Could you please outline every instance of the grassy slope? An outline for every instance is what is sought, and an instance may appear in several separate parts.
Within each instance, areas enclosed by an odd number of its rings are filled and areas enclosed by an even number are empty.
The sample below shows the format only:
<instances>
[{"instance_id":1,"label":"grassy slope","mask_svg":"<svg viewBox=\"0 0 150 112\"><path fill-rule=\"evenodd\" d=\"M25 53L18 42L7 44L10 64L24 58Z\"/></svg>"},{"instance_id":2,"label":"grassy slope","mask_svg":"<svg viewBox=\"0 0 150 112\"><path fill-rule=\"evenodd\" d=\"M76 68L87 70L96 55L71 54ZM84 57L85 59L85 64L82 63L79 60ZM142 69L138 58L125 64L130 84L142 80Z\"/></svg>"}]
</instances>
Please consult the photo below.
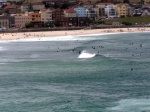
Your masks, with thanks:
<instances>
[{"instance_id":1,"label":"grassy slope","mask_svg":"<svg viewBox=\"0 0 150 112\"><path fill-rule=\"evenodd\" d=\"M130 2L140 2L142 0L130 0Z\"/></svg>"},{"instance_id":2,"label":"grassy slope","mask_svg":"<svg viewBox=\"0 0 150 112\"><path fill-rule=\"evenodd\" d=\"M150 16L147 16L143 17L131 17L121 18L111 19L105 20L106 23L111 24L114 22L120 22L120 23L124 22L137 23L141 24L144 23L150 23Z\"/></svg>"}]
</instances>

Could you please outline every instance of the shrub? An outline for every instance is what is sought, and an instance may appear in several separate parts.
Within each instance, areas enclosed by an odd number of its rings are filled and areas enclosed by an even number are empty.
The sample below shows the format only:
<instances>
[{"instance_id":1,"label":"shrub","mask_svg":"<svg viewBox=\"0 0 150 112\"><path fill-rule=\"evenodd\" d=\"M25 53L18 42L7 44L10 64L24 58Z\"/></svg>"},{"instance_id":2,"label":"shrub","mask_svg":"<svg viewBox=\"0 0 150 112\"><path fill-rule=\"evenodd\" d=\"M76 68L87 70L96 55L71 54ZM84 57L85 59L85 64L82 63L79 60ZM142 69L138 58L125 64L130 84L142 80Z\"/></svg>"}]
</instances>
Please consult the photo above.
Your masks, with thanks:
<instances>
[{"instance_id":1,"label":"shrub","mask_svg":"<svg viewBox=\"0 0 150 112\"><path fill-rule=\"evenodd\" d=\"M128 22L122 22L122 24L127 25L132 25L132 23Z\"/></svg>"},{"instance_id":2,"label":"shrub","mask_svg":"<svg viewBox=\"0 0 150 112\"><path fill-rule=\"evenodd\" d=\"M27 28L31 28L34 27L34 24L32 23L28 23L24 26Z\"/></svg>"}]
</instances>

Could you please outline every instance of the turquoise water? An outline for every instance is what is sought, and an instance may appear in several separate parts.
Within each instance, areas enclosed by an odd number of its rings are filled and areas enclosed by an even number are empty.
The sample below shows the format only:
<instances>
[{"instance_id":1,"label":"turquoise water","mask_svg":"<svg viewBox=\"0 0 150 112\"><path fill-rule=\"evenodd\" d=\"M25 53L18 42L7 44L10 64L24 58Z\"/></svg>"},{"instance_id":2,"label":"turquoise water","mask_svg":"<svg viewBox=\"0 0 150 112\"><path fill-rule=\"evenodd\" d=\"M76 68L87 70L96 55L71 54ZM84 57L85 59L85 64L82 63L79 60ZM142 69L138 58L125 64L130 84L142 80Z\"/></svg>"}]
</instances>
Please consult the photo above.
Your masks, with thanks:
<instances>
[{"instance_id":1,"label":"turquoise water","mask_svg":"<svg viewBox=\"0 0 150 112\"><path fill-rule=\"evenodd\" d=\"M52 38L46 38L40 41L35 39L0 42L0 112L150 112L150 43L150 32L144 32L142 33L128 33L105 35L72 36Z\"/></svg>"}]
</instances>

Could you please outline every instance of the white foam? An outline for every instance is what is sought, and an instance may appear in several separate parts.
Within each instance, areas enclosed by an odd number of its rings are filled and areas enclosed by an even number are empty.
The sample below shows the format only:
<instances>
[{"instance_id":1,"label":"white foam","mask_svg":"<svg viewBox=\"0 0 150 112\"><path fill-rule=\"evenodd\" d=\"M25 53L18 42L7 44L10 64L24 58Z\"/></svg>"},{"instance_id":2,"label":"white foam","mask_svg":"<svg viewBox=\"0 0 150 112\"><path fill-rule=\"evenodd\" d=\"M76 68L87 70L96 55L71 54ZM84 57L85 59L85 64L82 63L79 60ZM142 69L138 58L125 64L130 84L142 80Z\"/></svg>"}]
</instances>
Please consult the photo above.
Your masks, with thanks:
<instances>
[{"instance_id":1,"label":"white foam","mask_svg":"<svg viewBox=\"0 0 150 112\"><path fill-rule=\"evenodd\" d=\"M44 41L74 41L81 40L79 41L90 40L105 39L106 39L108 38L103 36L106 35L110 35L114 34L115 36L115 34L128 33L142 33L140 32L113 32L115 33L111 32L113 33L106 33L92 34L74 35L61 36L57 36L43 37L29 38L24 38L13 40L4 40L0 41L2 43L17 42L29 42Z\"/></svg>"},{"instance_id":2,"label":"white foam","mask_svg":"<svg viewBox=\"0 0 150 112\"><path fill-rule=\"evenodd\" d=\"M86 36L97 36L106 35L119 34L123 32L115 32L113 33L107 33L95 34L91 34L79 35L77 36L83 36L81 37Z\"/></svg>"},{"instance_id":3,"label":"white foam","mask_svg":"<svg viewBox=\"0 0 150 112\"><path fill-rule=\"evenodd\" d=\"M0 65L7 64L5 63L1 63L0 61Z\"/></svg>"},{"instance_id":4,"label":"white foam","mask_svg":"<svg viewBox=\"0 0 150 112\"><path fill-rule=\"evenodd\" d=\"M4 48L2 47L0 47L0 51L4 51Z\"/></svg>"},{"instance_id":5,"label":"white foam","mask_svg":"<svg viewBox=\"0 0 150 112\"><path fill-rule=\"evenodd\" d=\"M95 57L96 54L88 53L88 52L84 50L85 51L82 51L80 55L77 57L80 58L84 59L91 58Z\"/></svg>"},{"instance_id":6,"label":"white foam","mask_svg":"<svg viewBox=\"0 0 150 112\"><path fill-rule=\"evenodd\" d=\"M108 109L111 111L120 112L122 111L125 112L132 112L134 110L136 112L146 111L150 112L150 100L148 99L125 99L123 100L119 100L121 101L117 102L118 105L114 107Z\"/></svg>"},{"instance_id":7,"label":"white foam","mask_svg":"<svg viewBox=\"0 0 150 112\"><path fill-rule=\"evenodd\" d=\"M102 39L106 39L106 37L101 36L103 35L107 35L116 34L120 34L118 33L104 33L100 34L93 34L79 35L74 35L60 36L43 37L31 38L22 38L24 39L20 38L22 39L10 40L4 40L0 41L1 43L4 42L2 43L17 42L29 42L44 41L74 41L81 40L79 41L86 40L93 40ZM88 37L89 36L91 37Z\"/></svg>"}]
</instances>

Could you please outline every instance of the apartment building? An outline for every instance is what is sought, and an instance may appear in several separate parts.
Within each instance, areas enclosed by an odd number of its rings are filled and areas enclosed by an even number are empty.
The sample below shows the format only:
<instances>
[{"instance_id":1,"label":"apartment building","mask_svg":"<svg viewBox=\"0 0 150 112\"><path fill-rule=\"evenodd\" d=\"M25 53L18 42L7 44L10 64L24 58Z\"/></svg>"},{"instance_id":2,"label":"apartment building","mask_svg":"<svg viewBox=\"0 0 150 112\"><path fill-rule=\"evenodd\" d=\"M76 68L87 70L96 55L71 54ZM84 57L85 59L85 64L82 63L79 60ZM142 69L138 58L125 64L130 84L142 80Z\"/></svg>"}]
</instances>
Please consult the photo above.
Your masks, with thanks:
<instances>
[{"instance_id":1,"label":"apartment building","mask_svg":"<svg viewBox=\"0 0 150 112\"><path fill-rule=\"evenodd\" d=\"M0 16L0 27L9 28L9 16Z\"/></svg>"},{"instance_id":2,"label":"apartment building","mask_svg":"<svg viewBox=\"0 0 150 112\"><path fill-rule=\"evenodd\" d=\"M31 20L31 23L34 24L34 27L41 27L42 26L41 17L41 13L37 12L33 12L28 14Z\"/></svg>"},{"instance_id":3,"label":"apartment building","mask_svg":"<svg viewBox=\"0 0 150 112\"><path fill-rule=\"evenodd\" d=\"M100 3L96 4L94 10L95 8L96 19L99 20L99 19L106 18L106 16L109 16L108 12L111 6L112 7L115 5L113 3L109 2L102 2L104 3ZM106 10L107 12L108 13L105 12ZM106 8L108 9L105 9Z\"/></svg>"},{"instance_id":4,"label":"apartment building","mask_svg":"<svg viewBox=\"0 0 150 112\"><path fill-rule=\"evenodd\" d=\"M96 15L94 8L87 8L86 11L86 17L91 18L89 19L95 20L95 13Z\"/></svg>"},{"instance_id":5,"label":"apartment building","mask_svg":"<svg viewBox=\"0 0 150 112\"><path fill-rule=\"evenodd\" d=\"M40 10L41 16L41 22L45 23L53 21L52 20L52 10L43 8L43 9Z\"/></svg>"},{"instance_id":6,"label":"apartment building","mask_svg":"<svg viewBox=\"0 0 150 112\"><path fill-rule=\"evenodd\" d=\"M6 13L12 14L21 13L21 10L18 6L14 5L6 5L8 6L4 7L4 10L8 12Z\"/></svg>"},{"instance_id":7,"label":"apartment building","mask_svg":"<svg viewBox=\"0 0 150 112\"><path fill-rule=\"evenodd\" d=\"M21 28L25 27L26 24L31 22L31 19L28 15L24 14L15 14L13 15L15 19L15 27L17 28Z\"/></svg>"},{"instance_id":8,"label":"apartment building","mask_svg":"<svg viewBox=\"0 0 150 112\"><path fill-rule=\"evenodd\" d=\"M114 5L110 5L112 6L106 6L105 9L105 14L107 18L112 18L116 17L116 10Z\"/></svg>"},{"instance_id":9,"label":"apartment building","mask_svg":"<svg viewBox=\"0 0 150 112\"><path fill-rule=\"evenodd\" d=\"M81 6L78 6L73 9L76 11L77 17L86 17L86 8Z\"/></svg>"},{"instance_id":10,"label":"apartment building","mask_svg":"<svg viewBox=\"0 0 150 112\"><path fill-rule=\"evenodd\" d=\"M64 11L60 9L53 9L52 12L52 20L56 21L59 20L59 19L64 17Z\"/></svg>"},{"instance_id":11,"label":"apartment building","mask_svg":"<svg viewBox=\"0 0 150 112\"><path fill-rule=\"evenodd\" d=\"M37 22L41 22L41 13L37 12L31 12L33 13L29 13L29 17L31 18L31 22L34 22L32 23Z\"/></svg>"},{"instance_id":12,"label":"apartment building","mask_svg":"<svg viewBox=\"0 0 150 112\"><path fill-rule=\"evenodd\" d=\"M124 3L119 3L121 4L117 4L115 5L116 9L116 13L118 17L124 16L124 17L128 16L129 12L128 13L129 5Z\"/></svg>"}]
</instances>

